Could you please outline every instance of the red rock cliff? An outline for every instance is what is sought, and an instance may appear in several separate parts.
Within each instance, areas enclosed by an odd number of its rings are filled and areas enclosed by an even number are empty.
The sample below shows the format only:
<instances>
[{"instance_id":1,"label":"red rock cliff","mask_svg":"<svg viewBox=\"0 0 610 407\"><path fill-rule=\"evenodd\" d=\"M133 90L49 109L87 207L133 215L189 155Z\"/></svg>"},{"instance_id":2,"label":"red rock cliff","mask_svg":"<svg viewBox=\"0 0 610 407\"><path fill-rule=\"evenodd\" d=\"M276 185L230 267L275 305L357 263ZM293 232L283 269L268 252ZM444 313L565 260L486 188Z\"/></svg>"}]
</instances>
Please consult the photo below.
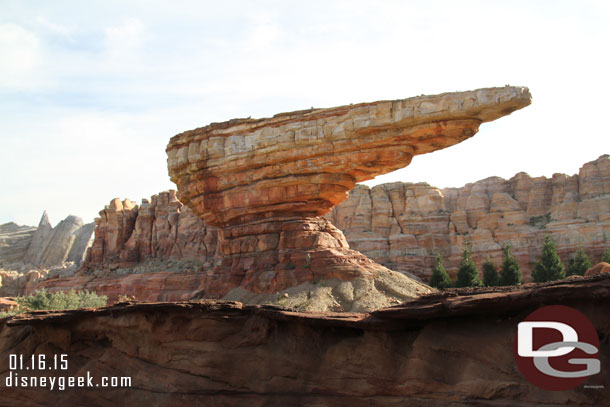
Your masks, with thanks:
<instances>
[{"instance_id":1,"label":"red rock cliff","mask_svg":"<svg viewBox=\"0 0 610 407\"><path fill-rule=\"evenodd\" d=\"M445 266L450 273L457 273L464 243L471 243L475 261L480 265L488 255L499 265L502 257L502 244L510 243L528 281L534 264L540 256L545 234L549 234L554 238L559 252L566 265L569 256L582 246L595 263L599 260L604 249L610 246L610 155L603 155L596 160L585 164L575 176L555 174L550 178L541 177L533 178L522 172L508 180L492 177L458 188L439 189L424 183L389 183L369 188L360 184L353 190L347 200L335 208L327 217L344 232L348 241L352 247L391 269L411 273L425 279L429 278L437 250L445 259Z\"/></svg>"},{"instance_id":2,"label":"red rock cliff","mask_svg":"<svg viewBox=\"0 0 610 407\"><path fill-rule=\"evenodd\" d=\"M605 247L610 246L610 156L604 155L596 160L585 164L577 175L556 174L551 178L533 178L521 172L509 180L493 177L458 188L439 189L427 184L398 183L384 184L371 188L361 185L356 186L347 199L332 210L326 217L344 233L350 246L391 269L410 273L427 280L432 267L435 252L439 251L445 258L445 264L450 273L456 273L461 257L462 245L467 242L472 243L475 259L479 264L489 255L499 264L502 243L510 242L527 278L540 253L545 233L552 235L564 260L581 245L596 263ZM117 199L101 212L97 224L95 241L86 268L90 270L132 267L148 262L148 268L141 266L142 271L158 271L168 264L159 261L190 259L198 266L209 267L220 261L216 229L205 224L177 200L175 190L162 193L139 206L132 203L123 204ZM169 268L178 267L180 263L171 263Z\"/></svg>"}]
</instances>

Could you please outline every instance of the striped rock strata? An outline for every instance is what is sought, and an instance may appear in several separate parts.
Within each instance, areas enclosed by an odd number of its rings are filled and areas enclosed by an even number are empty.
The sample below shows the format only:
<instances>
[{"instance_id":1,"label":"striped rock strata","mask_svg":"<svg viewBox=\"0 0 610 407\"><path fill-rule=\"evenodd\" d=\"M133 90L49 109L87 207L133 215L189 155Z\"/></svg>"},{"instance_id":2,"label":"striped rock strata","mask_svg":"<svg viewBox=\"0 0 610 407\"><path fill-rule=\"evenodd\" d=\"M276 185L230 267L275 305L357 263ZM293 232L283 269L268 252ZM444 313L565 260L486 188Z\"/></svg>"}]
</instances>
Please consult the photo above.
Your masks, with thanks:
<instances>
[{"instance_id":1,"label":"striped rock strata","mask_svg":"<svg viewBox=\"0 0 610 407\"><path fill-rule=\"evenodd\" d=\"M169 175L178 188L179 198L208 225L218 227L222 263L212 274L206 291L223 294L233 286L255 293L274 292L315 279L352 280L363 276L374 279L379 273L392 272L351 249L341 231L321 216L345 199L358 182L407 166L415 155L428 153L454 145L474 135L481 123L494 120L530 104L531 96L527 88L509 86L431 96L285 113L266 119L237 119L185 132L172 138L167 148Z\"/></svg>"}]
</instances>

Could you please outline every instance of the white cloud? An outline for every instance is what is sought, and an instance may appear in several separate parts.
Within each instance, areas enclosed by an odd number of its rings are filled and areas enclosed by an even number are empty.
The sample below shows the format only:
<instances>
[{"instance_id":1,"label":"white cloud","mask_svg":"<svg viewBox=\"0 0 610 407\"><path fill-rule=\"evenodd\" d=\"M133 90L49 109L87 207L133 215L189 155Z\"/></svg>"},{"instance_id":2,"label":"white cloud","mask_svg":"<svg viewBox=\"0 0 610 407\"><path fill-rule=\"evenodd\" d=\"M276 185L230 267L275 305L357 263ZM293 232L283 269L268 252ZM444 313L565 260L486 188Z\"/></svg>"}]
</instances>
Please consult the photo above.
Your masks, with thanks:
<instances>
[{"instance_id":1,"label":"white cloud","mask_svg":"<svg viewBox=\"0 0 610 407\"><path fill-rule=\"evenodd\" d=\"M37 82L36 69L40 66L42 59L39 39L34 33L27 30L16 24L10 23L0 25L0 86L10 88L30 87L36 85L32 82Z\"/></svg>"},{"instance_id":2,"label":"white cloud","mask_svg":"<svg viewBox=\"0 0 610 407\"><path fill-rule=\"evenodd\" d=\"M112 65L117 65L121 67L126 68L129 63L137 63L140 53L139 49L145 38L146 30L143 22L136 18L126 18L121 25L108 27L104 29L105 39L104 43L106 52L107 61Z\"/></svg>"},{"instance_id":3,"label":"white cloud","mask_svg":"<svg viewBox=\"0 0 610 407\"><path fill-rule=\"evenodd\" d=\"M42 16L37 16L35 20L39 25L52 32L66 37L69 37L74 30L74 28L69 27L53 22Z\"/></svg>"}]
</instances>

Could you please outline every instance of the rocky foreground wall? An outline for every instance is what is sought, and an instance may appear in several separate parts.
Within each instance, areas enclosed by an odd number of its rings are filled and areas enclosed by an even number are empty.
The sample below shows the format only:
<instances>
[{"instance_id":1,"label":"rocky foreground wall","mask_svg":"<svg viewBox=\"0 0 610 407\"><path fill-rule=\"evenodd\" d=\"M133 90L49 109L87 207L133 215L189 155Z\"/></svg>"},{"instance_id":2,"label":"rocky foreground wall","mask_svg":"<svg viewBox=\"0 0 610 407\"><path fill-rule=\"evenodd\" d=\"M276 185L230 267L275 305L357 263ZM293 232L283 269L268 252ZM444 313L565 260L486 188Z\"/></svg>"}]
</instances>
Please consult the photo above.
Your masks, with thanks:
<instances>
[{"instance_id":1,"label":"rocky foreground wall","mask_svg":"<svg viewBox=\"0 0 610 407\"><path fill-rule=\"evenodd\" d=\"M395 307L367 314L345 313L300 313L272 307L247 306L234 302L197 301L177 303L121 303L109 308L53 312L41 311L0 321L0 404L30 407L57 405L115 406L120 405L189 406L427 406L603 406L610 400L610 315L607 311L610 298L610 275L590 278L467 293L460 296L447 292L426 297ZM519 322L540 305L561 304L576 308L591 320L599 335L601 372L572 390L553 392L541 390L525 380L515 365L513 354L513 339ZM54 355L67 354L68 371L12 371L21 375L92 376L92 388L51 391L47 388L6 388L10 354L45 354L50 362ZM102 377L131 377L131 387L118 389L95 387Z\"/></svg>"}]
</instances>

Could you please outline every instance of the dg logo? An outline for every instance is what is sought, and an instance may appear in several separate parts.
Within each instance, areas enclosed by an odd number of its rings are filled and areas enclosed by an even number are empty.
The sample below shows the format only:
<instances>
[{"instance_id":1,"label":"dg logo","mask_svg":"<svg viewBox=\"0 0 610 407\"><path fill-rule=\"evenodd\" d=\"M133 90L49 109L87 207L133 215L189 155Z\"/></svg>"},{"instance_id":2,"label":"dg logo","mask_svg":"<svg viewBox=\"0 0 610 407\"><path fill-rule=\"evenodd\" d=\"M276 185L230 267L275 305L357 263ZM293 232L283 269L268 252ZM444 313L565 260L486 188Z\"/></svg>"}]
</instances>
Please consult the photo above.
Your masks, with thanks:
<instances>
[{"instance_id":1,"label":"dg logo","mask_svg":"<svg viewBox=\"0 0 610 407\"><path fill-rule=\"evenodd\" d=\"M514 354L516 363L523 376L533 384L545 390L569 390L583 383L588 377L599 373L601 368L599 357L600 346L596 329L583 313L566 306L555 305L542 307L530 314L523 322L519 323L514 345Z\"/></svg>"}]
</instances>

